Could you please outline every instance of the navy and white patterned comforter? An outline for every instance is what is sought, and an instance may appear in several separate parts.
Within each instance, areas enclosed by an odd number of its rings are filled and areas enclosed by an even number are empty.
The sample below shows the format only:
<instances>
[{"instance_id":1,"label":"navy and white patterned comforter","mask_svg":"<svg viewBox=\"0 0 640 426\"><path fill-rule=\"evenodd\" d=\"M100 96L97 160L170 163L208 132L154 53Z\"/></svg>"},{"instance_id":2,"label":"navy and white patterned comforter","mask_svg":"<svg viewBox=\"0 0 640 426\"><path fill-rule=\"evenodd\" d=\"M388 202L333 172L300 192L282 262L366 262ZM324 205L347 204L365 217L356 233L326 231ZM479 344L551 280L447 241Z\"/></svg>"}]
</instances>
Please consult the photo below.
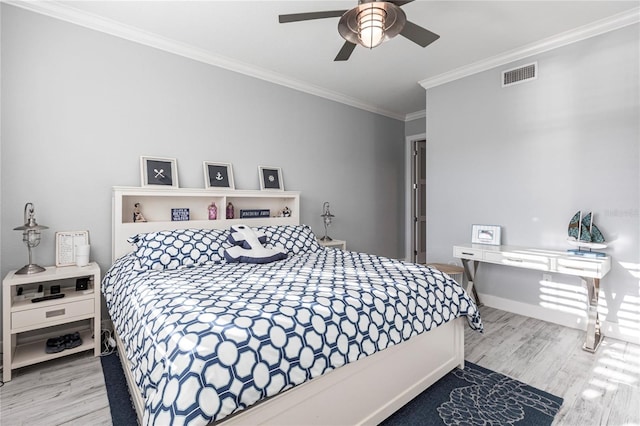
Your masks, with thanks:
<instances>
[{"instance_id":1,"label":"navy and white patterned comforter","mask_svg":"<svg viewBox=\"0 0 640 426\"><path fill-rule=\"evenodd\" d=\"M481 331L482 323L476 305L456 282L439 272L422 266L367 254L327 249L293 256L271 264L207 264L183 269L139 272L133 269L134 256L128 255L116 261L103 280L103 292L116 329L124 343L136 382L142 390L145 401L144 424L180 424L203 425L244 409L257 402L334 369L396 344L460 316L466 316L470 327Z\"/></svg>"}]
</instances>

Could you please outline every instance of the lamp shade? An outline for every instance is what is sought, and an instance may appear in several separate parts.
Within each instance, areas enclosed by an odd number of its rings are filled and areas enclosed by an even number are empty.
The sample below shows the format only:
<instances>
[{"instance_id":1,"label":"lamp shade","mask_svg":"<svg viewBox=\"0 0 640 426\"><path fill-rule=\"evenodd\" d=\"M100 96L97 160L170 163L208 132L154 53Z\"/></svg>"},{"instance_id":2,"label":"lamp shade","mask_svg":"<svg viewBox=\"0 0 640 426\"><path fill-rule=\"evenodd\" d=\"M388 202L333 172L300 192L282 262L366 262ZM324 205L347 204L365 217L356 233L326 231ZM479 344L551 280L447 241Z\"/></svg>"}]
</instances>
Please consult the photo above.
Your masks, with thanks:
<instances>
[{"instance_id":1,"label":"lamp shade","mask_svg":"<svg viewBox=\"0 0 640 426\"><path fill-rule=\"evenodd\" d=\"M384 40L385 32L384 28L386 16L386 12L384 8L376 7L371 2L371 6L363 9L357 16L358 24L357 30L360 43L365 47L372 48L378 46Z\"/></svg>"}]
</instances>

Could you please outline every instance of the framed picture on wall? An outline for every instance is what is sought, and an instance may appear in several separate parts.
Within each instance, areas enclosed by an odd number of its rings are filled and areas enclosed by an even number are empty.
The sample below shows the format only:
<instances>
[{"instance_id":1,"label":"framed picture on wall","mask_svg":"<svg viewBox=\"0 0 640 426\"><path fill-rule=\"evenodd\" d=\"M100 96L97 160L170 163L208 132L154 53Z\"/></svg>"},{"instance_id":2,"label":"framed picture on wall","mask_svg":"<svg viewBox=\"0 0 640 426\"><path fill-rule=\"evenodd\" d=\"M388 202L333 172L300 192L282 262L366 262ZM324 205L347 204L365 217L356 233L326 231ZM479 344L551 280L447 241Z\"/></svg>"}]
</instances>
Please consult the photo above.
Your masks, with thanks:
<instances>
[{"instance_id":1,"label":"framed picture on wall","mask_svg":"<svg viewBox=\"0 0 640 426\"><path fill-rule=\"evenodd\" d=\"M167 158L142 156L140 157L141 165L141 186L165 186L178 188L177 160L174 158Z\"/></svg>"},{"instance_id":2,"label":"framed picture on wall","mask_svg":"<svg viewBox=\"0 0 640 426\"><path fill-rule=\"evenodd\" d=\"M284 190L284 186L281 168L277 167L259 166L259 170L260 190L271 190L282 191Z\"/></svg>"},{"instance_id":3,"label":"framed picture on wall","mask_svg":"<svg viewBox=\"0 0 640 426\"><path fill-rule=\"evenodd\" d=\"M501 227L494 225L472 225L472 243L477 244L501 245Z\"/></svg>"},{"instance_id":4,"label":"framed picture on wall","mask_svg":"<svg viewBox=\"0 0 640 426\"><path fill-rule=\"evenodd\" d=\"M205 188L208 189L212 188L219 189L235 189L234 184L232 165L229 163L217 163L204 161L203 164L204 170Z\"/></svg>"}]
</instances>

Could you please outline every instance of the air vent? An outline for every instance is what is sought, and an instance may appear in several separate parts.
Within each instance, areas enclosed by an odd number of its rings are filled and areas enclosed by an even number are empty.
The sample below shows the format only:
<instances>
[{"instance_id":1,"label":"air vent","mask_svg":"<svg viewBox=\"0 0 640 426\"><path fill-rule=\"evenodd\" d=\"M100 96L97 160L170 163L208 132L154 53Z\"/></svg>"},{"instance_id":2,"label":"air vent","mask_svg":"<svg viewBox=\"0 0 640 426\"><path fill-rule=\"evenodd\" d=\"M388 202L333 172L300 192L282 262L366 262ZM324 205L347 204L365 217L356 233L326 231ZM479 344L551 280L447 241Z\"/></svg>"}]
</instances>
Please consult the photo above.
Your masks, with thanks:
<instances>
[{"instance_id":1,"label":"air vent","mask_svg":"<svg viewBox=\"0 0 640 426\"><path fill-rule=\"evenodd\" d=\"M537 78L537 62L536 62L513 69L502 71L502 87L505 87L533 80Z\"/></svg>"}]
</instances>

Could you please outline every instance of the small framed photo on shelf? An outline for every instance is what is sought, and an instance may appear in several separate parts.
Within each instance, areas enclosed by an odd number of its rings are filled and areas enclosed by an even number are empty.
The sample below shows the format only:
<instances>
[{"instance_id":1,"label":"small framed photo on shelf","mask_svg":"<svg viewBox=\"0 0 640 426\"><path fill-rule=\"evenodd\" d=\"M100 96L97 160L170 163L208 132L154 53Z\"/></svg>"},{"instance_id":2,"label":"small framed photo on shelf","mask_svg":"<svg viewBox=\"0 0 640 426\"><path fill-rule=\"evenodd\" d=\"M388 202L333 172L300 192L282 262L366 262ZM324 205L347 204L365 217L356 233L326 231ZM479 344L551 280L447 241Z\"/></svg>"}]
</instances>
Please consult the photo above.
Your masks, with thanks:
<instances>
[{"instance_id":1,"label":"small framed photo on shelf","mask_svg":"<svg viewBox=\"0 0 640 426\"><path fill-rule=\"evenodd\" d=\"M171 220L174 221L189 221L190 219L190 212L189 208L172 208L171 211Z\"/></svg>"},{"instance_id":2,"label":"small framed photo on shelf","mask_svg":"<svg viewBox=\"0 0 640 426\"><path fill-rule=\"evenodd\" d=\"M473 224L472 227L472 243L477 244L497 245L501 245L501 227L494 225L477 225Z\"/></svg>"},{"instance_id":3,"label":"small framed photo on shelf","mask_svg":"<svg viewBox=\"0 0 640 426\"><path fill-rule=\"evenodd\" d=\"M229 163L218 163L203 161L204 171L205 189L209 189L213 188L218 189L235 189L234 182L232 165Z\"/></svg>"},{"instance_id":4,"label":"small framed photo on shelf","mask_svg":"<svg viewBox=\"0 0 640 426\"><path fill-rule=\"evenodd\" d=\"M178 188L178 183L177 160L174 158L168 158L140 156L141 166L141 182L142 186L166 186Z\"/></svg>"},{"instance_id":5,"label":"small framed photo on shelf","mask_svg":"<svg viewBox=\"0 0 640 426\"><path fill-rule=\"evenodd\" d=\"M260 188L262 190L269 190L284 191L284 186L281 168L277 167L259 166L258 168L259 172Z\"/></svg>"}]
</instances>

